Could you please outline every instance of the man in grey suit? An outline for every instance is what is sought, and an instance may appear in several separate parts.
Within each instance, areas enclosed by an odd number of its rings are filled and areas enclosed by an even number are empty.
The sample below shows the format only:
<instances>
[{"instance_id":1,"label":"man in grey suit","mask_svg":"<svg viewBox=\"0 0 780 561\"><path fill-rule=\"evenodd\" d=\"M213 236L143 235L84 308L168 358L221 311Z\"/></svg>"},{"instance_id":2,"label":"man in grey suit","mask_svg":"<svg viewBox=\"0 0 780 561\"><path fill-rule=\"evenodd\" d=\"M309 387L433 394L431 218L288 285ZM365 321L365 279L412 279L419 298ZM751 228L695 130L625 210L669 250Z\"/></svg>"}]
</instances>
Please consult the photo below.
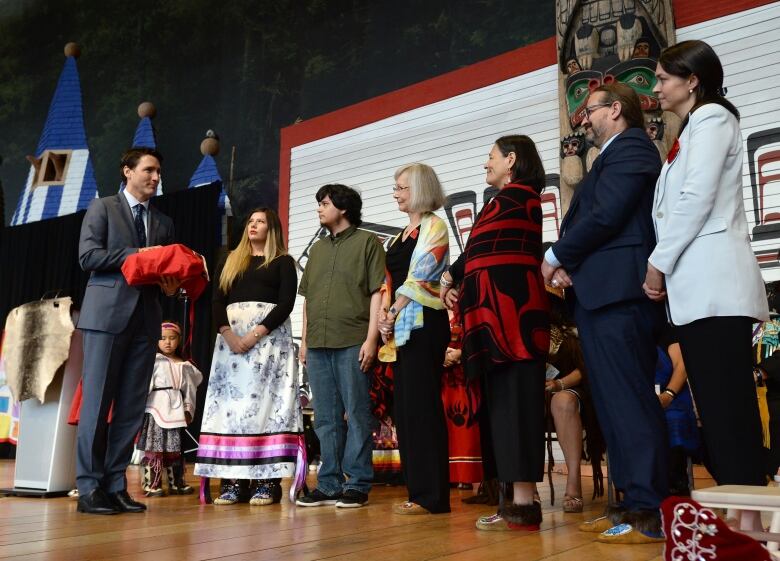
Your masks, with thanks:
<instances>
[{"instance_id":1,"label":"man in grey suit","mask_svg":"<svg viewBox=\"0 0 780 561\"><path fill-rule=\"evenodd\" d=\"M91 273L87 286L78 324L83 333L84 347L83 396L77 438L77 485L79 493L78 511L93 514L115 514L121 512L142 512L147 508L127 494L125 472L131 458L134 438L141 425L160 332L161 314L157 286L128 286L120 268L129 255L174 242L173 221L148 204L160 180L161 155L149 148L135 148L124 153L120 166L121 176L127 187L117 195L96 199L89 206L82 225L79 244L79 262L82 269ZM159 285L169 297L179 288L176 281L166 277ZM107 416L113 402L112 422L108 425Z\"/></svg>"}]
</instances>

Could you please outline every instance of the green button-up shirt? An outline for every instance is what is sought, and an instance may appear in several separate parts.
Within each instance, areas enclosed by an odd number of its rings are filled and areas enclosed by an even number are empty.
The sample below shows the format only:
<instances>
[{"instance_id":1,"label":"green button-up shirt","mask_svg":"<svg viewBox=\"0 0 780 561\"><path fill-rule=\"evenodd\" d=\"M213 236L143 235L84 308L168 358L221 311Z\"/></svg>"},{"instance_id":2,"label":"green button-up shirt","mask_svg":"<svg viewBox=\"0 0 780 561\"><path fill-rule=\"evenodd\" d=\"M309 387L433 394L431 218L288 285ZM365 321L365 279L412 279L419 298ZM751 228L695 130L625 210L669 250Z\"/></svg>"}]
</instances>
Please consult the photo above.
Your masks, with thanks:
<instances>
[{"instance_id":1,"label":"green button-up shirt","mask_svg":"<svg viewBox=\"0 0 780 561\"><path fill-rule=\"evenodd\" d=\"M326 236L313 245L297 292L306 298L306 345L310 348L344 348L361 344L366 340L369 321L371 295L381 287L385 277L385 252L375 235L352 226L334 236Z\"/></svg>"}]
</instances>

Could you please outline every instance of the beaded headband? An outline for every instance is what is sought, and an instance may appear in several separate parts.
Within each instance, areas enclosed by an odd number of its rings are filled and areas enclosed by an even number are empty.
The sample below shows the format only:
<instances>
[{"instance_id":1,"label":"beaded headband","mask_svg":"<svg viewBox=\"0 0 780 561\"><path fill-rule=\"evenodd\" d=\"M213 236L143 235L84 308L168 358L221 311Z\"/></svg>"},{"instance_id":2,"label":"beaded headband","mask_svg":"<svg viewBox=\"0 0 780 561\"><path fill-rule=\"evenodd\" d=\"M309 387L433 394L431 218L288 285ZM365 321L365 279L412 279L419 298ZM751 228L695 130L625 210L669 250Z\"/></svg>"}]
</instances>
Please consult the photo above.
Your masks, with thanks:
<instances>
[{"instance_id":1,"label":"beaded headband","mask_svg":"<svg viewBox=\"0 0 780 561\"><path fill-rule=\"evenodd\" d=\"M168 322L163 322L161 325L161 329L167 329L175 331L177 334L181 335L181 330L179 326L177 324Z\"/></svg>"}]
</instances>

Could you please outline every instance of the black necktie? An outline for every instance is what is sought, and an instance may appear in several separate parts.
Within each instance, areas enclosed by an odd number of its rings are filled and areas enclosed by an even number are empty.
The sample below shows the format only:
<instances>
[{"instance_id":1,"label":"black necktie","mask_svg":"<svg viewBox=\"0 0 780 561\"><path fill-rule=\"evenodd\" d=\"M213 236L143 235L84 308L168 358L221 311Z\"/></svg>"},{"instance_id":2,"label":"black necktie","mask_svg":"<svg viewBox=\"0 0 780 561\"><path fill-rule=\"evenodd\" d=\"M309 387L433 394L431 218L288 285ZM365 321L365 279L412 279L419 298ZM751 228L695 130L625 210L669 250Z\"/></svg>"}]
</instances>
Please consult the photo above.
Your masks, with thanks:
<instances>
[{"instance_id":1,"label":"black necktie","mask_svg":"<svg viewBox=\"0 0 780 561\"><path fill-rule=\"evenodd\" d=\"M144 206L142 204L138 204L135 208L136 210L134 222L135 227L138 237L139 243L139 247L146 247L147 243L146 230L143 218L145 210Z\"/></svg>"}]
</instances>

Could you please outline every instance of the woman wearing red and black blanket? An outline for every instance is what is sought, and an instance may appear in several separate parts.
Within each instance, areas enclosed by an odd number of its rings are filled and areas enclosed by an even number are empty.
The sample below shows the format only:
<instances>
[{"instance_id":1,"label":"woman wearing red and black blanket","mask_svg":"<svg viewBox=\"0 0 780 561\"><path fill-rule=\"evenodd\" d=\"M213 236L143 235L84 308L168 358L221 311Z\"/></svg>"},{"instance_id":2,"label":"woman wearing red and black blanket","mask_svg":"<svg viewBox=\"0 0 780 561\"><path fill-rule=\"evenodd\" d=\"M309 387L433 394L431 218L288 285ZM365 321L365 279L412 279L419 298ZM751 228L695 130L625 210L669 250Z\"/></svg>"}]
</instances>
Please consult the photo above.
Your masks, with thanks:
<instances>
[{"instance_id":1,"label":"woman wearing red and black blanket","mask_svg":"<svg viewBox=\"0 0 780 561\"><path fill-rule=\"evenodd\" d=\"M483 460L486 478L494 477L513 484L513 499L500 504L498 514L478 519L477 528L484 530L522 529L537 530L542 519L541 504L534 496L534 483L542 481L544 468L545 398L545 362L549 347L549 304L540 270L542 258L542 218L540 194L545 184L544 169L533 141L526 136L514 135L499 138L493 146L486 164L486 182L500 191L482 210L474 225L463 253L442 277L442 298L450 308L458 299L464 325L463 362L468 378L480 377L482 400L480 415Z\"/></svg>"}]
</instances>

